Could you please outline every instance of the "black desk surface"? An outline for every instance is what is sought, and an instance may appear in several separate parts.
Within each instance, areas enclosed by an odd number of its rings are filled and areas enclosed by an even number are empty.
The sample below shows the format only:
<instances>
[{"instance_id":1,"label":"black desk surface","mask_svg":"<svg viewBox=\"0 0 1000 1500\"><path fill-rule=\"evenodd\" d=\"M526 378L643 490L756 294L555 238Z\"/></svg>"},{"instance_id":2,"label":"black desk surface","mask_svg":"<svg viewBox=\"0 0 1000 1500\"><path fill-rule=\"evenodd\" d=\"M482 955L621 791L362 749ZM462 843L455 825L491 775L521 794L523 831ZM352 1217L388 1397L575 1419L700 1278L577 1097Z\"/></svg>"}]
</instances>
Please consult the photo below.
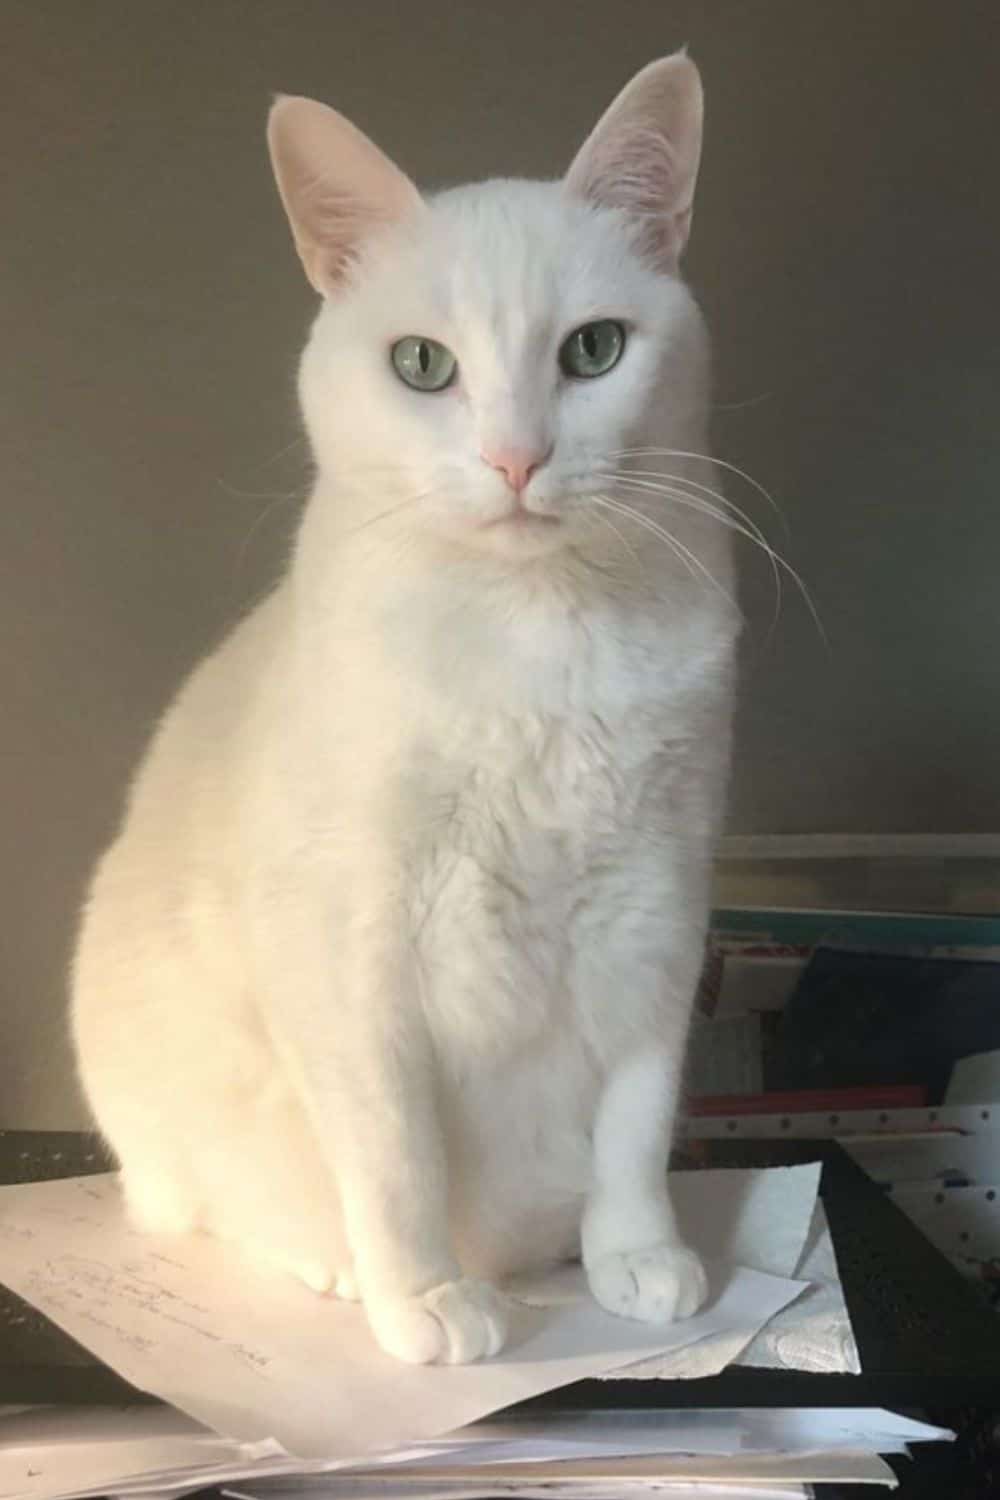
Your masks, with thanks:
<instances>
[{"instance_id":1,"label":"black desk surface","mask_svg":"<svg viewBox=\"0 0 1000 1500\"><path fill-rule=\"evenodd\" d=\"M615 1405L727 1407L762 1405L908 1405L926 1407L995 1406L1000 1388L1000 1323L975 1292L838 1146L827 1142L720 1141L702 1144L703 1164L730 1166L782 1165L821 1158L824 1162L821 1188L863 1366L862 1375L824 1375L733 1367L709 1379L662 1382L637 1381L583 1382L534 1400L534 1406ZM93 1403L146 1399L41 1315L0 1286L0 1402ZM96 1138L82 1134L0 1131L0 1184L101 1172L111 1165Z\"/></svg>"}]
</instances>

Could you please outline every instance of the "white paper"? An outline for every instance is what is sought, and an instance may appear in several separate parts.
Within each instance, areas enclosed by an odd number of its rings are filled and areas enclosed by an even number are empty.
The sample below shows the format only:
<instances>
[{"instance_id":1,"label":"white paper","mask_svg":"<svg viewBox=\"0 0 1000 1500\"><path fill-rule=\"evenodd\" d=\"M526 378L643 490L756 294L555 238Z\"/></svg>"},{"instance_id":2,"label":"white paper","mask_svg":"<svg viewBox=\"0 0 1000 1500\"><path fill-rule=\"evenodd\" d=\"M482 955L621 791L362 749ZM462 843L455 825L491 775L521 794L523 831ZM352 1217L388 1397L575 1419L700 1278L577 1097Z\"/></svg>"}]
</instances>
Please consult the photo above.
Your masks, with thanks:
<instances>
[{"instance_id":1,"label":"white paper","mask_svg":"<svg viewBox=\"0 0 1000 1500\"><path fill-rule=\"evenodd\" d=\"M171 1438L53 1448L47 1452L0 1452L0 1497L44 1497L72 1493L84 1488L92 1493L101 1493L110 1488L118 1489L132 1477L159 1475L209 1474L214 1469L253 1471L257 1461L248 1455L242 1457L234 1445L218 1438L214 1443Z\"/></svg>"},{"instance_id":2,"label":"white paper","mask_svg":"<svg viewBox=\"0 0 1000 1500\"><path fill-rule=\"evenodd\" d=\"M340 1488L310 1490L310 1500L323 1500L325 1493L339 1500L441 1500L491 1500L498 1495L513 1493L521 1500L548 1500L549 1496L562 1494L577 1500L622 1500L626 1496L656 1495L671 1500L805 1500L813 1492L801 1483L784 1484L758 1483L743 1485L677 1481L644 1478L637 1481L575 1480L562 1485L552 1479L536 1485L505 1487L492 1483L487 1487L467 1481L443 1489L435 1483L423 1486L383 1482L381 1478L370 1484L364 1479L352 1483L349 1496ZM235 1500L256 1500L257 1495L267 1495L270 1500L302 1493L294 1490L275 1491L240 1487L224 1489L223 1494Z\"/></svg>"},{"instance_id":3,"label":"white paper","mask_svg":"<svg viewBox=\"0 0 1000 1500\"><path fill-rule=\"evenodd\" d=\"M727 1266L742 1265L779 1277L792 1277L807 1244L821 1173L820 1161L786 1168L748 1169L705 1169L669 1173L668 1178L680 1234L705 1260ZM582 1295L586 1278L578 1265L565 1265L555 1270L516 1276L507 1284L517 1297L537 1306L553 1306L574 1302Z\"/></svg>"},{"instance_id":4,"label":"white paper","mask_svg":"<svg viewBox=\"0 0 1000 1500\"><path fill-rule=\"evenodd\" d=\"M610 1493L659 1492L665 1482L718 1485L783 1484L833 1482L896 1485L895 1474L876 1453L846 1452L812 1455L667 1456L574 1461L554 1465L524 1464L515 1469L500 1465L477 1467L476 1471L429 1467L406 1474L344 1470L331 1475L305 1476L299 1481L238 1485L239 1492L248 1496L297 1493L355 1500L364 1495L381 1496L391 1486L402 1495L532 1495L558 1493L563 1486L569 1494L577 1493L576 1486L605 1486Z\"/></svg>"},{"instance_id":5,"label":"white paper","mask_svg":"<svg viewBox=\"0 0 1000 1500\"><path fill-rule=\"evenodd\" d=\"M476 1472L475 1481L483 1485L487 1494L499 1492L499 1486L528 1485L531 1481L606 1480L623 1485L659 1479L712 1483L759 1481L820 1482L860 1482L897 1484L891 1469L874 1453L841 1452L815 1455L687 1456L620 1458L597 1461L572 1461L558 1465L558 1473L551 1466L528 1464L519 1466L515 1475L505 1466L484 1466ZM421 1478L433 1481L443 1488L454 1477L461 1484L461 1475L428 1467L421 1472ZM355 1472L344 1471L323 1481L335 1480L342 1493L350 1494Z\"/></svg>"},{"instance_id":6,"label":"white paper","mask_svg":"<svg viewBox=\"0 0 1000 1500\"><path fill-rule=\"evenodd\" d=\"M698 1341L718 1338L735 1327L755 1331L803 1290L803 1283L740 1267L724 1278L709 1308L683 1323L659 1328L609 1316L587 1296L553 1310L514 1305L509 1347L495 1359L475 1366L417 1368L400 1364L375 1347L360 1307L317 1297L292 1278L264 1272L221 1242L202 1236L147 1236L127 1226L114 1176L98 1176L0 1188L0 1278L138 1388L149 1390L227 1437L246 1442L274 1441L301 1457L358 1458L375 1450L433 1437L535 1394ZM706 1195L715 1200L720 1190L704 1172Z\"/></svg>"},{"instance_id":7,"label":"white paper","mask_svg":"<svg viewBox=\"0 0 1000 1500\"><path fill-rule=\"evenodd\" d=\"M187 1441L219 1442L219 1435L175 1408L156 1402L114 1405L38 1405L27 1407L0 1406L0 1454L22 1449L28 1452L47 1451L55 1448L144 1440L148 1441L178 1438Z\"/></svg>"},{"instance_id":8,"label":"white paper","mask_svg":"<svg viewBox=\"0 0 1000 1500\"><path fill-rule=\"evenodd\" d=\"M452 1434L449 1461L514 1462L541 1456L542 1445L560 1449L551 1458L632 1456L676 1453L725 1456L741 1454L811 1454L847 1450L872 1450L882 1453L904 1452L909 1443L954 1439L953 1431L879 1408L806 1408L633 1409L530 1413L488 1419Z\"/></svg>"},{"instance_id":9,"label":"white paper","mask_svg":"<svg viewBox=\"0 0 1000 1500\"><path fill-rule=\"evenodd\" d=\"M1000 1157L1000 1130L986 1130L973 1136L947 1133L900 1138L896 1136L844 1138L842 1146L877 1183L892 1186L931 1184L941 1188L950 1182L986 1185L996 1174Z\"/></svg>"},{"instance_id":10,"label":"white paper","mask_svg":"<svg viewBox=\"0 0 1000 1500\"><path fill-rule=\"evenodd\" d=\"M571 1484L574 1496L595 1500L596 1494L657 1493L679 1478L738 1493L749 1484L761 1487L819 1478L884 1481L888 1472L859 1447L901 1452L906 1442L953 1437L950 1432L878 1409L803 1409L694 1411L576 1412L550 1418L541 1413L486 1421L430 1445L418 1464L419 1448L392 1456L407 1462L334 1474L321 1462L295 1463L281 1456L237 1460L234 1450L227 1462L211 1463L206 1431L175 1414L172 1421L156 1423L156 1408L135 1408L110 1419L76 1414L70 1439L36 1464L20 1443L32 1478L24 1485L0 1482L0 1496L40 1496L77 1494L86 1475L88 1490L112 1490L119 1495L165 1495L227 1482L254 1495L360 1496L502 1494L513 1490L524 1496ZM139 1433L162 1426L146 1453L167 1459L171 1433L174 1443L199 1441L201 1461L185 1471L143 1470L128 1461L137 1455ZM0 1476L17 1473L10 1455L0 1453ZM86 1445L87 1426L101 1439Z\"/></svg>"},{"instance_id":11,"label":"white paper","mask_svg":"<svg viewBox=\"0 0 1000 1500\"><path fill-rule=\"evenodd\" d=\"M704 1255L780 1276L793 1276L806 1244L819 1187L821 1163L817 1161L794 1166L762 1169L708 1169L669 1173L670 1189L681 1235Z\"/></svg>"},{"instance_id":12,"label":"white paper","mask_svg":"<svg viewBox=\"0 0 1000 1500\"><path fill-rule=\"evenodd\" d=\"M378 1479L371 1487L364 1479L353 1483L348 1497L342 1489L310 1490L310 1500L322 1500L325 1493L339 1500L405 1500L436 1500L446 1496L448 1500L490 1500L499 1494L515 1493L519 1500L546 1500L553 1495L565 1494L575 1500L623 1500L623 1496L658 1495L670 1500L805 1500L813 1492L802 1484L724 1484L643 1478L637 1481L575 1480L563 1485L551 1480L538 1485L506 1487L491 1484L486 1488L466 1481L455 1487L400 1485ZM292 1490L278 1491L228 1487L223 1493L235 1500L255 1500L255 1496L265 1494L272 1500L300 1493Z\"/></svg>"},{"instance_id":13,"label":"white paper","mask_svg":"<svg viewBox=\"0 0 1000 1500\"><path fill-rule=\"evenodd\" d=\"M904 1452L908 1443L953 1439L951 1431L877 1408L755 1408L695 1410L640 1409L526 1413L482 1421L430 1442L394 1451L382 1460L392 1464L460 1466L679 1454L710 1455L806 1453L869 1449L884 1453ZM209 1480L213 1472L256 1464L258 1474L288 1470L286 1456L228 1444L190 1418L169 1408L148 1405L125 1408L40 1409L21 1418L0 1413L0 1493L42 1494L78 1486L83 1472L93 1488L143 1474L148 1485L167 1472L183 1469Z\"/></svg>"},{"instance_id":14,"label":"white paper","mask_svg":"<svg viewBox=\"0 0 1000 1500\"><path fill-rule=\"evenodd\" d=\"M717 1169L670 1173L670 1185L682 1233L705 1255L712 1244L720 1246L722 1255L775 1275L791 1276L806 1247L821 1174L821 1162L812 1162L793 1167L743 1170ZM609 1371L602 1379L690 1379L707 1377L740 1360L760 1330L748 1323L732 1326L713 1346L698 1344L672 1350L627 1369ZM786 1314L794 1319L798 1301L787 1308Z\"/></svg>"}]
</instances>

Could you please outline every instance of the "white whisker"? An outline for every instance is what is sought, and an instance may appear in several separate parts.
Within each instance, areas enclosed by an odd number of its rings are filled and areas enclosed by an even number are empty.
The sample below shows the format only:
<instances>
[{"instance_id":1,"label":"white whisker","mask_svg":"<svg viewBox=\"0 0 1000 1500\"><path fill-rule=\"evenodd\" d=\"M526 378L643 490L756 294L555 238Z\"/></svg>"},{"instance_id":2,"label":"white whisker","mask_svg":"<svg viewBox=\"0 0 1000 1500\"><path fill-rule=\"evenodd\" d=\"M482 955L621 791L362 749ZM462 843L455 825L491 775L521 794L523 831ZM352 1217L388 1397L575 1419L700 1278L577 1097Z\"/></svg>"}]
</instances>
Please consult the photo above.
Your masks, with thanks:
<instances>
[{"instance_id":1,"label":"white whisker","mask_svg":"<svg viewBox=\"0 0 1000 1500\"><path fill-rule=\"evenodd\" d=\"M731 529L751 541L767 556L775 585L776 599L774 615L768 633L768 638L777 626L783 593L781 574L785 574L795 586L803 601L826 649L831 650L829 638L811 594L800 574L786 558L772 547L758 527L751 522L749 531L728 516L716 512L716 518ZM675 503L691 504L688 495L666 492Z\"/></svg>"},{"instance_id":2,"label":"white whisker","mask_svg":"<svg viewBox=\"0 0 1000 1500\"><path fill-rule=\"evenodd\" d=\"M428 488L406 497L401 501L389 507L355 526L337 534L338 540L354 536L374 525L385 520L389 519L433 493L432 489Z\"/></svg>"},{"instance_id":3,"label":"white whisker","mask_svg":"<svg viewBox=\"0 0 1000 1500\"><path fill-rule=\"evenodd\" d=\"M641 512L619 500L613 500L604 495L590 497L597 504L611 509L618 514L631 520L663 541L687 566L693 577L698 573L719 593L736 614L743 617L735 601L691 550L665 529Z\"/></svg>"},{"instance_id":4,"label":"white whisker","mask_svg":"<svg viewBox=\"0 0 1000 1500\"><path fill-rule=\"evenodd\" d=\"M615 482L622 487L631 489L640 494L653 494L679 505L686 506L707 517L715 520L733 532L745 537L762 550L768 558L775 589L775 606L766 639L770 639L779 619L783 593L779 563L790 572L795 572L774 552L755 523L749 521L750 530L727 513L699 498L693 497L668 485L655 484L650 481L633 478L623 473L614 476Z\"/></svg>"},{"instance_id":5,"label":"white whisker","mask_svg":"<svg viewBox=\"0 0 1000 1500\"><path fill-rule=\"evenodd\" d=\"M637 566L641 566L639 556L620 530L604 514L598 514L597 519L614 534L628 552ZM609 498L602 496L593 496L592 498L598 501Z\"/></svg>"},{"instance_id":6,"label":"white whisker","mask_svg":"<svg viewBox=\"0 0 1000 1500\"><path fill-rule=\"evenodd\" d=\"M267 467L276 463L296 449L309 449L308 440L305 435L300 434L268 458L261 461L261 467Z\"/></svg>"},{"instance_id":7,"label":"white whisker","mask_svg":"<svg viewBox=\"0 0 1000 1500\"><path fill-rule=\"evenodd\" d=\"M619 475L632 477L664 480L671 484L681 484L698 493L706 496L737 515L744 523L763 537L763 533L749 514L720 491L685 476L677 475L659 470L641 470L625 468L611 471Z\"/></svg>"},{"instance_id":8,"label":"white whisker","mask_svg":"<svg viewBox=\"0 0 1000 1500\"><path fill-rule=\"evenodd\" d=\"M760 393L762 394L739 401L720 403L715 402L711 403L711 410L718 412L731 412L750 408L761 404L773 399L773 393Z\"/></svg>"},{"instance_id":9,"label":"white whisker","mask_svg":"<svg viewBox=\"0 0 1000 1500\"><path fill-rule=\"evenodd\" d=\"M227 494L238 499L279 502L303 501L306 497L305 487L301 486L286 492L258 492L239 489L231 485L225 480L218 478L215 483Z\"/></svg>"},{"instance_id":10,"label":"white whisker","mask_svg":"<svg viewBox=\"0 0 1000 1500\"><path fill-rule=\"evenodd\" d=\"M714 464L740 477L754 489L771 507L787 529L787 521L776 501L767 489L749 474L735 464L708 454L685 450L646 447L615 450L608 455L612 458L657 457L689 459Z\"/></svg>"},{"instance_id":11,"label":"white whisker","mask_svg":"<svg viewBox=\"0 0 1000 1500\"><path fill-rule=\"evenodd\" d=\"M234 577L238 579L251 543L254 538L264 523L273 512L280 507L291 504L302 497L289 495L281 495L275 497L257 516L248 529L238 549L234 564Z\"/></svg>"},{"instance_id":12,"label":"white whisker","mask_svg":"<svg viewBox=\"0 0 1000 1500\"><path fill-rule=\"evenodd\" d=\"M654 471L619 470L608 475L618 483L644 493L658 493L678 504L684 504L714 518L754 543L768 558L775 585L776 600L774 614L768 632L768 639L776 627L780 612L782 596L781 572L788 576L802 597L824 646L829 650L830 642L810 592L796 569L770 545L761 529L746 512L718 492L686 477ZM741 518L742 525L711 505L701 504L684 491L675 489L676 485L684 485L725 505Z\"/></svg>"}]
</instances>

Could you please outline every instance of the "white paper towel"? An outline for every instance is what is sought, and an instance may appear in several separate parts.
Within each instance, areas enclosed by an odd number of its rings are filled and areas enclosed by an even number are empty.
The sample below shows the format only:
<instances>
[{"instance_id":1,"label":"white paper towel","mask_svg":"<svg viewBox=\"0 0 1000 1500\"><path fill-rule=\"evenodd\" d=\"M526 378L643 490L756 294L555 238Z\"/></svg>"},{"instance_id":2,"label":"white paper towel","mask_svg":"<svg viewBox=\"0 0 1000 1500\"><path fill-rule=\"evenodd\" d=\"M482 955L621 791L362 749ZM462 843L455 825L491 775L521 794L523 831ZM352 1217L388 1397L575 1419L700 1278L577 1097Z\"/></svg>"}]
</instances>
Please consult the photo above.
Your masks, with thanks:
<instances>
[{"instance_id":1,"label":"white paper towel","mask_svg":"<svg viewBox=\"0 0 1000 1500\"><path fill-rule=\"evenodd\" d=\"M754 1338L739 1359L739 1363L753 1366L801 1370L816 1373L861 1373L861 1363L837 1267L833 1243L822 1202L817 1199L807 1241L795 1271L796 1278L810 1282L810 1286L795 1302L777 1314Z\"/></svg>"}]
</instances>

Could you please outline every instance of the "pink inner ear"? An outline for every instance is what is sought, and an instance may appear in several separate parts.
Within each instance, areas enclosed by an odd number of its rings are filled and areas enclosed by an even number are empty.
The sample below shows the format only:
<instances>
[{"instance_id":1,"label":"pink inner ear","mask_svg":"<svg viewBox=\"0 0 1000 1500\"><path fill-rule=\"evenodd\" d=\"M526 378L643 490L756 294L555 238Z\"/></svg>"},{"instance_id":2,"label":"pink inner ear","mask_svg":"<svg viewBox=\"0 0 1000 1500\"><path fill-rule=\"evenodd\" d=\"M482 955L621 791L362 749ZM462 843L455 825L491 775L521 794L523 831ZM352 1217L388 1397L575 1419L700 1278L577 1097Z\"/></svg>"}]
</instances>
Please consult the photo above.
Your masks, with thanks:
<instances>
[{"instance_id":1,"label":"pink inner ear","mask_svg":"<svg viewBox=\"0 0 1000 1500\"><path fill-rule=\"evenodd\" d=\"M688 236L701 145L702 95L698 71L685 55L678 54L650 65L639 73L611 105L580 150L566 179L569 189L598 204L619 209L635 220L640 246L659 260L676 263Z\"/></svg>"},{"instance_id":2,"label":"pink inner ear","mask_svg":"<svg viewBox=\"0 0 1000 1500\"><path fill-rule=\"evenodd\" d=\"M369 197L338 188L336 184L322 183L316 185L306 236L301 242L296 230L296 243L308 275L318 289L326 293L342 283L364 242L380 225L392 222L395 217L388 205L383 206L376 193Z\"/></svg>"},{"instance_id":3,"label":"pink inner ear","mask_svg":"<svg viewBox=\"0 0 1000 1500\"><path fill-rule=\"evenodd\" d=\"M411 181L361 132L335 110L305 98L281 98L272 109L268 132L274 171L296 245L310 282L325 296L337 289L367 236L382 226L419 211L424 203Z\"/></svg>"},{"instance_id":4,"label":"pink inner ear","mask_svg":"<svg viewBox=\"0 0 1000 1500\"><path fill-rule=\"evenodd\" d=\"M588 196L634 213L664 216L678 193L676 151L661 131L651 124L636 121L623 126L604 141L595 142L595 150L589 165Z\"/></svg>"}]
</instances>

